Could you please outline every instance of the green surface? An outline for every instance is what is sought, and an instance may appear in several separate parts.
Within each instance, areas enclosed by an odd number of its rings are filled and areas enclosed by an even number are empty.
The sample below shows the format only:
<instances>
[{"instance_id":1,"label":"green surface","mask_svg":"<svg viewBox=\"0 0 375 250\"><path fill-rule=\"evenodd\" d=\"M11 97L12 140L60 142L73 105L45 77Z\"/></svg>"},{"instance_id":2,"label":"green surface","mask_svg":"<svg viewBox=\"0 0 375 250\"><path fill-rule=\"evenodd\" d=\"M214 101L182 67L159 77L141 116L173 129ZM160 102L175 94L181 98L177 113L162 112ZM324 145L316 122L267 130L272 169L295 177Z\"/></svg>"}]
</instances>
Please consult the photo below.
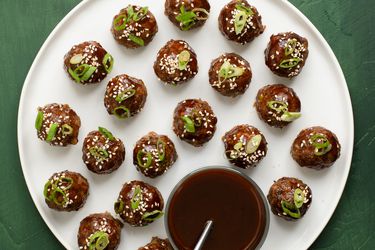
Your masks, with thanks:
<instances>
[{"instance_id":1,"label":"green surface","mask_svg":"<svg viewBox=\"0 0 375 250\"><path fill-rule=\"evenodd\" d=\"M372 165L375 160L375 113L372 106L375 102L375 13L375 1L361 0L291 0L317 27L332 47L344 71L349 87L353 104L355 119L355 145L351 171L346 188L338 207L330 222L311 249L375 249L375 199L372 193L375 189L375 170ZM18 156L16 134L18 102L24 80L33 60L42 44L54 27L79 1L75 0L0 0L0 19L2 26L0 30L0 50L1 54L0 81L0 103L1 107L0 122L2 133L0 133L0 151L2 157L0 183L0 249L63 249L42 220L31 199L24 181Z\"/></svg>"}]
</instances>

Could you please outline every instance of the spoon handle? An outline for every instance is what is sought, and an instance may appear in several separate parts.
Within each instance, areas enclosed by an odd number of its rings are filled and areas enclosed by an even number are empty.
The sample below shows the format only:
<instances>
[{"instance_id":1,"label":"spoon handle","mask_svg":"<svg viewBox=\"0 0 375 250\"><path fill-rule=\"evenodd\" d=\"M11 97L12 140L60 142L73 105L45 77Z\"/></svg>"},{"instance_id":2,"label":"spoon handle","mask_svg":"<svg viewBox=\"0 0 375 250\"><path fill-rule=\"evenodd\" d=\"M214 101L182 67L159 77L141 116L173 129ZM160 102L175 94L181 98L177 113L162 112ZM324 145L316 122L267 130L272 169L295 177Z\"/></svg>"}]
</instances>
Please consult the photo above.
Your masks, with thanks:
<instances>
[{"instance_id":1,"label":"spoon handle","mask_svg":"<svg viewBox=\"0 0 375 250\"><path fill-rule=\"evenodd\" d=\"M200 250L202 247L212 227L213 223L213 221L212 220L208 220L206 223L205 227L199 239L194 248L194 250Z\"/></svg>"}]
</instances>

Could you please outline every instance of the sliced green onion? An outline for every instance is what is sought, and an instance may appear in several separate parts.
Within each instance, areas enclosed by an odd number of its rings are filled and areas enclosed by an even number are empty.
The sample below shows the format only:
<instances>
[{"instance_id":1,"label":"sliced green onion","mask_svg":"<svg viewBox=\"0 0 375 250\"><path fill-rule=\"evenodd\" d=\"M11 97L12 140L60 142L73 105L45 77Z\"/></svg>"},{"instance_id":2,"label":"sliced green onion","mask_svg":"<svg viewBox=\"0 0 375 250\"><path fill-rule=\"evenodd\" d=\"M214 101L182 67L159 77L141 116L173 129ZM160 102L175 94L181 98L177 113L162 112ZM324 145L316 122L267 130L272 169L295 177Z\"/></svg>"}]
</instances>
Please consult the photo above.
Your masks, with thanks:
<instances>
[{"instance_id":1,"label":"sliced green onion","mask_svg":"<svg viewBox=\"0 0 375 250\"><path fill-rule=\"evenodd\" d=\"M87 81L93 74L97 69L97 67L91 66L89 66L89 67L85 72L81 78L82 81Z\"/></svg>"},{"instance_id":2,"label":"sliced green onion","mask_svg":"<svg viewBox=\"0 0 375 250\"><path fill-rule=\"evenodd\" d=\"M59 177L61 178L57 181L57 185L62 186L60 185L68 184L64 187L61 187L62 190L67 190L71 188L73 184L73 182L74 182L72 178L68 177Z\"/></svg>"},{"instance_id":3,"label":"sliced green onion","mask_svg":"<svg viewBox=\"0 0 375 250\"><path fill-rule=\"evenodd\" d=\"M243 143L240 141L236 143L233 148L237 151L238 151L243 147Z\"/></svg>"},{"instance_id":4,"label":"sliced green onion","mask_svg":"<svg viewBox=\"0 0 375 250\"><path fill-rule=\"evenodd\" d=\"M190 55L189 51L185 50L183 50L178 56L178 65L179 63L178 68L180 70L185 70L187 68L187 64L188 64L190 59Z\"/></svg>"},{"instance_id":5,"label":"sliced green onion","mask_svg":"<svg viewBox=\"0 0 375 250\"><path fill-rule=\"evenodd\" d=\"M44 115L43 111L38 111L38 112L35 122L35 129L36 127L37 131L41 131L39 130L43 127L42 126Z\"/></svg>"},{"instance_id":6,"label":"sliced green onion","mask_svg":"<svg viewBox=\"0 0 375 250\"><path fill-rule=\"evenodd\" d=\"M292 58L290 59L286 59L282 61L279 65L280 68L292 68L296 66L301 60L300 58Z\"/></svg>"},{"instance_id":7,"label":"sliced green onion","mask_svg":"<svg viewBox=\"0 0 375 250\"><path fill-rule=\"evenodd\" d=\"M140 46L144 46L144 41L143 39L132 34L129 34L128 37L131 41L139 45Z\"/></svg>"},{"instance_id":8,"label":"sliced green onion","mask_svg":"<svg viewBox=\"0 0 375 250\"><path fill-rule=\"evenodd\" d=\"M64 206L68 201L68 198L64 190L61 189L57 187L56 186L53 192L53 198L52 198L54 203L60 206ZM58 194L60 194L63 199L62 202L59 201L58 198L59 200Z\"/></svg>"},{"instance_id":9,"label":"sliced green onion","mask_svg":"<svg viewBox=\"0 0 375 250\"><path fill-rule=\"evenodd\" d=\"M254 15L254 13L251 8L241 4L236 4L236 8L237 10L246 12L246 14L250 16Z\"/></svg>"},{"instance_id":10,"label":"sliced green onion","mask_svg":"<svg viewBox=\"0 0 375 250\"><path fill-rule=\"evenodd\" d=\"M103 66L107 73L110 73L112 70L114 64L114 60L112 56L108 52L104 57L102 61Z\"/></svg>"},{"instance_id":11,"label":"sliced green onion","mask_svg":"<svg viewBox=\"0 0 375 250\"><path fill-rule=\"evenodd\" d=\"M101 134L111 141L115 140L115 138L111 132L105 128L103 127L99 127L98 130Z\"/></svg>"},{"instance_id":12,"label":"sliced green onion","mask_svg":"<svg viewBox=\"0 0 375 250\"><path fill-rule=\"evenodd\" d=\"M114 203L114 210L116 214L121 214L124 210L124 202L121 200L120 200Z\"/></svg>"},{"instance_id":13,"label":"sliced green onion","mask_svg":"<svg viewBox=\"0 0 375 250\"><path fill-rule=\"evenodd\" d=\"M48 133L46 139L47 142L51 142L54 139L58 129L59 124L57 123L52 123L49 128Z\"/></svg>"},{"instance_id":14,"label":"sliced green onion","mask_svg":"<svg viewBox=\"0 0 375 250\"><path fill-rule=\"evenodd\" d=\"M113 22L113 26L116 31L124 30L126 27L127 22L127 18L126 15L119 15L119 16L115 18Z\"/></svg>"},{"instance_id":15,"label":"sliced green onion","mask_svg":"<svg viewBox=\"0 0 375 250\"><path fill-rule=\"evenodd\" d=\"M98 68L87 64L83 64L81 65L80 65L76 68L73 71L70 67L68 70L73 79L78 83L82 82L80 81L85 81L89 79L96 70Z\"/></svg>"},{"instance_id":16,"label":"sliced green onion","mask_svg":"<svg viewBox=\"0 0 375 250\"><path fill-rule=\"evenodd\" d=\"M130 117L130 113L129 109L124 106L119 106L114 109L113 114L117 117L121 119L125 119Z\"/></svg>"},{"instance_id":17,"label":"sliced green onion","mask_svg":"<svg viewBox=\"0 0 375 250\"><path fill-rule=\"evenodd\" d=\"M106 149L102 148L99 148L95 146L89 149L90 154L97 160L100 161L102 161L108 158L109 156L108 151L107 153Z\"/></svg>"},{"instance_id":18,"label":"sliced green onion","mask_svg":"<svg viewBox=\"0 0 375 250\"><path fill-rule=\"evenodd\" d=\"M53 185L51 181L49 180L45 183L44 188L43 194L46 200L51 201L52 201L52 187ZM51 191L49 195L48 194L48 189L51 189Z\"/></svg>"},{"instance_id":19,"label":"sliced green onion","mask_svg":"<svg viewBox=\"0 0 375 250\"><path fill-rule=\"evenodd\" d=\"M320 156L327 154L332 148L332 145L330 144L325 148L315 148L314 153L315 155Z\"/></svg>"},{"instance_id":20,"label":"sliced green onion","mask_svg":"<svg viewBox=\"0 0 375 250\"><path fill-rule=\"evenodd\" d=\"M183 4L180 8L180 14L176 16L176 20L179 22L180 22L181 29L185 31L190 29L195 23L195 22L197 19L197 15L192 11L186 11L184 6Z\"/></svg>"},{"instance_id":21,"label":"sliced green onion","mask_svg":"<svg viewBox=\"0 0 375 250\"><path fill-rule=\"evenodd\" d=\"M63 124L62 127L62 132L63 136L71 135L73 132L73 128L69 125L67 124Z\"/></svg>"},{"instance_id":22,"label":"sliced green onion","mask_svg":"<svg viewBox=\"0 0 375 250\"><path fill-rule=\"evenodd\" d=\"M259 134L254 136L247 142L246 148L246 152L247 154L251 154L255 152L256 152L256 151L260 145L262 138L263 137Z\"/></svg>"},{"instance_id":23,"label":"sliced green onion","mask_svg":"<svg viewBox=\"0 0 375 250\"><path fill-rule=\"evenodd\" d=\"M149 168L152 162L152 156L150 152L145 153L143 150L139 150L137 154L137 158L138 166L144 168ZM144 157L148 157L146 159L146 162L144 162Z\"/></svg>"},{"instance_id":24,"label":"sliced green onion","mask_svg":"<svg viewBox=\"0 0 375 250\"><path fill-rule=\"evenodd\" d=\"M129 5L127 8L127 21L130 21L133 17L135 13L132 5Z\"/></svg>"},{"instance_id":25,"label":"sliced green onion","mask_svg":"<svg viewBox=\"0 0 375 250\"><path fill-rule=\"evenodd\" d=\"M301 208L304 202L305 196L304 192L301 189L297 188L294 193L294 203L297 209Z\"/></svg>"},{"instance_id":26,"label":"sliced green onion","mask_svg":"<svg viewBox=\"0 0 375 250\"><path fill-rule=\"evenodd\" d=\"M193 11L192 12L196 14L196 19L199 20L207 20L209 16L209 12L206 9L202 8L195 8L191 10ZM200 14L203 13L203 15Z\"/></svg>"},{"instance_id":27,"label":"sliced green onion","mask_svg":"<svg viewBox=\"0 0 375 250\"><path fill-rule=\"evenodd\" d=\"M286 102L278 101L269 101L268 103L267 101L267 106L271 109L276 111L278 113L283 112L283 113L287 111L288 110L288 106Z\"/></svg>"},{"instance_id":28,"label":"sliced green onion","mask_svg":"<svg viewBox=\"0 0 375 250\"><path fill-rule=\"evenodd\" d=\"M164 213L162 211L158 210L155 210L151 212L147 212L143 214L142 219L143 220L147 221L148 222L152 222L159 218L163 216Z\"/></svg>"},{"instance_id":29,"label":"sliced green onion","mask_svg":"<svg viewBox=\"0 0 375 250\"><path fill-rule=\"evenodd\" d=\"M295 49L297 44L297 41L294 37L293 39L289 39L285 46L285 56L287 56L293 53Z\"/></svg>"},{"instance_id":30,"label":"sliced green onion","mask_svg":"<svg viewBox=\"0 0 375 250\"><path fill-rule=\"evenodd\" d=\"M285 111L287 112L283 112L285 113L279 118L283 121L287 122L291 122L301 117L301 113L299 112L291 112Z\"/></svg>"},{"instance_id":31,"label":"sliced green onion","mask_svg":"<svg viewBox=\"0 0 375 250\"><path fill-rule=\"evenodd\" d=\"M241 76L244 73L245 69L240 67L234 66L232 64L231 65L229 61L225 60L225 61L221 66L219 70L219 75L218 73L219 78L219 82L225 81L225 80L229 78Z\"/></svg>"},{"instance_id":32,"label":"sliced green onion","mask_svg":"<svg viewBox=\"0 0 375 250\"><path fill-rule=\"evenodd\" d=\"M158 155L159 161L163 161L165 158L165 151L166 143L160 139L158 139L157 144Z\"/></svg>"},{"instance_id":33,"label":"sliced green onion","mask_svg":"<svg viewBox=\"0 0 375 250\"><path fill-rule=\"evenodd\" d=\"M320 156L324 155L329 152L332 148L332 144L331 144L326 136L322 134L313 134L315 135L311 136L310 140L312 144L315 148L314 153L315 155Z\"/></svg>"},{"instance_id":34,"label":"sliced green onion","mask_svg":"<svg viewBox=\"0 0 375 250\"><path fill-rule=\"evenodd\" d=\"M107 246L109 243L109 237L108 233L101 231L97 231L97 232L93 234L88 238L89 242L89 250L104 250Z\"/></svg>"},{"instance_id":35,"label":"sliced green onion","mask_svg":"<svg viewBox=\"0 0 375 250\"><path fill-rule=\"evenodd\" d=\"M234 18L235 19L234 22L235 31L236 35L237 35L241 34L244 28L246 27L248 19L254 14L250 7L249 8L243 5L237 3L236 8L238 11Z\"/></svg>"},{"instance_id":36,"label":"sliced green onion","mask_svg":"<svg viewBox=\"0 0 375 250\"><path fill-rule=\"evenodd\" d=\"M195 129L194 121L189 116L185 115L180 118L182 119L184 123L184 127L187 132L190 133L195 133L196 130Z\"/></svg>"},{"instance_id":37,"label":"sliced green onion","mask_svg":"<svg viewBox=\"0 0 375 250\"><path fill-rule=\"evenodd\" d=\"M79 64L83 59L84 58L82 54L77 54L73 56L72 56L69 62L70 62L70 64L76 65L74 64Z\"/></svg>"},{"instance_id":38,"label":"sliced green onion","mask_svg":"<svg viewBox=\"0 0 375 250\"><path fill-rule=\"evenodd\" d=\"M136 186L131 200L131 208L134 210L138 208L140 203L142 200L142 191L140 187L141 186Z\"/></svg>"},{"instance_id":39,"label":"sliced green onion","mask_svg":"<svg viewBox=\"0 0 375 250\"><path fill-rule=\"evenodd\" d=\"M297 219L301 218L301 215L300 210L293 205L286 201L281 201L282 208L285 213L291 217Z\"/></svg>"},{"instance_id":40,"label":"sliced green onion","mask_svg":"<svg viewBox=\"0 0 375 250\"><path fill-rule=\"evenodd\" d=\"M120 103L129 98L135 95L136 91L135 89L129 88L125 90L124 91L119 93L116 97L115 100Z\"/></svg>"},{"instance_id":41,"label":"sliced green onion","mask_svg":"<svg viewBox=\"0 0 375 250\"><path fill-rule=\"evenodd\" d=\"M148 7L142 7L141 10L140 10L136 13L134 14L132 18L134 19L132 20L136 22L139 21L146 16L146 15L148 11Z\"/></svg>"}]
</instances>

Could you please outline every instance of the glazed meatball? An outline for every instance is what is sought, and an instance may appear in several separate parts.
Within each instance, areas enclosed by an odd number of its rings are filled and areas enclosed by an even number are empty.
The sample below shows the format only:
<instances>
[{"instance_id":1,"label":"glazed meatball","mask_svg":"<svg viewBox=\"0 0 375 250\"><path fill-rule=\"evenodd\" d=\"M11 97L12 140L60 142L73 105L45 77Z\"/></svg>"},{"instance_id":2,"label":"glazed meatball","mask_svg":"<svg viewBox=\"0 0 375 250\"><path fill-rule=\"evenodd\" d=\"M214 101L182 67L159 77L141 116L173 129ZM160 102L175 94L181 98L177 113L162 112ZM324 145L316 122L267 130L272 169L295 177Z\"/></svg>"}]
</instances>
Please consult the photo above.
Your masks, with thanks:
<instances>
[{"instance_id":1,"label":"glazed meatball","mask_svg":"<svg viewBox=\"0 0 375 250\"><path fill-rule=\"evenodd\" d=\"M145 85L143 81L139 79L124 74L115 77L110 80L106 88L106 91L104 99L104 104L106 108L108 113L117 117L121 119L125 119L135 115L140 112L143 108L145 104L147 97L147 90Z\"/></svg>"},{"instance_id":2,"label":"glazed meatball","mask_svg":"<svg viewBox=\"0 0 375 250\"><path fill-rule=\"evenodd\" d=\"M210 7L210 3L206 0L165 0L165 14L173 24L174 24L181 30L185 31L205 25L204 24L209 17Z\"/></svg>"},{"instance_id":3,"label":"glazed meatball","mask_svg":"<svg viewBox=\"0 0 375 250\"><path fill-rule=\"evenodd\" d=\"M308 185L307 185L297 178L283 177L276 181L270 188L267 198L269 202L272 212L276 215L282 218L290 221L299 219L303 217L307 211L311 204L312 200L312 194L311 190Z\"/></svg>"},{"instance_id":4,"label":"glazed meatball","mask_svg":"<svg viewBox=\"0 0 375 250\"><path fill-rule=\"evenodd\" d=\"M153 39L155 35L158 31L158 26L155 18L153 14L149 11L148 7L144 7L132 5L128 5L127 8L121 9L119 13L115 16L114 16L112 24L111 31L115 40L122 45L128 48L136 48L145 46L149 44Z\"/></svg>"},{"instance_id":5,"label":"glazed meatball","mask_svg":"<svg viewBox=\"0 0 375 250\"><path fill-rule=\"evenodd\" d=\"M183 83L193 78L198 72L198 65L196 53L194 51L187 42L180 40L170 40L165 46L161 48L157 55L156 60L154 64L154 69L155 73L160 80L168 84L175 85Z\"/></svg>"},{"instance_id":6,"label":"glazed meatball","mask_svg":"<svg viewBox=\"0 0 375 250\"><path fill-rule=\"evenodd\" d=\"M111 71L113 67L114 61L113 57L97 42L93 41L89 41L73 46L69 52L65 55L64 59L64 63L65 69L68 73L71 79L78 83L85 85L86 84L91 84L101 82Z\"/></svg>"},{"instance_id":7,"label":"glazed meatball","mask_svg":"<svg viewBox=\"0 0 375 250\"><path fill-rule=\"evenodd\" d=\"M274 74L284 77L291 78L297 76L301 71L304 66L308 56L308 42L306 38L302 37L295 33L291 32L287 32L285 33L280 33L276 35L272 35L265 51L265 60L266 64Z\"/></svg>"},{"instance_id":8,"label":"glazed meatball","mask_svg":"<svg viewBox=\"0 0 375 250\"><path fill-rule=\"evenodd\" d=\"M257 111L259 118L271 126L279 128L283 128L301 116L300 109L301 111L301 106L300 101L293 89L286 86L282 84L275 84L273 85L268 85L264 87L259 90L256 98L255 107Z\"/></svg>"},{"instance_id":9,"label":"glazed meatball","mask_svg":"<svg viewBox=\"0 0 375 250\"><path fill-rule=\"evenodd\" d=\"M35 126L37 133L38 138L54 146L62 146L64 147L70 144L74 145L78 143L78 136L81 122L79 117L74 110L72 110L68 104L61 104L53 103L47 105L43 107L38 107L38 113L35 122Z\"/></svg>"},{"instance_id":10,"label":"glazed meatball","mask_svg":"<svg viewBox=\"0 0 375 250\"><path fill-rule=\"evenodd\" d=\"M89 184L87 181L87 179L80 174L75 172L67 171L68 170L61 172L53 174L46 183L44 187L44 195L46 204L51 208L58 211L67 211L67 212L79 210L85 203L89 193Z\"/></svg>"},{"instance_id":11,"label":"glazed meatball","mask_svg":"<svg viewBox=\"0 0 375 250\"><path fill-rule=\"evenodd\" d=\"M164 200L161 194L157 188L141 181L131 181L123 185L122 189L119 194L118 200L115 202L114 207L115 212L123 219L123 221L133 226L145 226L153 222L159 218L163 215Z\"/></svg>"},{"instance_id":12,"label":"glazed meatball","mask_svg":"<svg viewBox=\"0 0 375 250\"><path fill-rule=\"evenodd\" d=\"M294 160L302 167L307 167L312 168L318 170L332 166L337 159L339 158L340 154L340 150L341 146L335 134L327 129L322 127L316 126L302 130L294 141L291 148L291 154Z\"/></svg>"},{"instance_id":13,"label":"glazed meatball","mask_svg":"<svg viewBox=\"0 0 375 250\"><path fill-rule=\"evenodd\" d=\"M209 81L212 87L216 90L221 94L225 96L234 97L244 94L250 84L252 76L251 68L249 62L240 56L234 53L227 53L222 55L218 58L212 61L211 66L209 72Z\"/></svg>"},{"instance_id":14,"label":"glazed meatball","mask_svg":"<svg viewBox=\"0 0 375 250\"><path fill-rule=\"evenodd\" d=\"M236 42L240 44L245 44L251 42L255 38L261 34L262 34L265 28L262 23L260 15L255 7L250 5L246 0L231 0L221 11L218 20L219 24L219 28L222 34L229 40Z\"/></svg>"},{"instance_id":15,"label":"glazed meatball","mask_svg":"<svg viewBox=\"0 0 375 250\"><path fill-rule=\"evenodd\" d=\"M92 214L83 219L80 223L79 231L77 236L78 240L79 249L86 250L113 250L117 249L121 239L121 232L122 224L109 213L105 212L106 213L100 213Z\"/></svg>"},{"instance_id":16,"label":"glazed meatball","mask_svg":"<svg viewBox=\"0 0 375 250\"><path fill-rule=\"evenodd\" d=\"M133 163L139 171L147 177L154 178L161 175L167 171L176 161L178 156L175 147L173 143L167 136L163 135L159 135L154 132L150 132L145 136L138 140L133 151Z\"/></svg>"},{"instance_id":17,"label":"glazed meatball","mask_svg":"<svg viewBox=\"0 0 375 250\"><path fill-rule=\"evenodd\" d=\"M161 239L158 237L152 237L152 239L150 243L145 246L138 249L139 250L173 250L173 248L170 243L168 239Z\"/></svg>"},{"instance_id":18,"label":"glazed meatball","mask_svg":"<svg viewBox=\"0 0 375 250\"><path fill-rule=\"evenodd\" d=\"M252 126L248 125L238 125L233 128L229 131L221 138L224 143L225 151L226 156L230 163L238 167L245 169L256 166L267 154L267 143L266 139L262 133L256 128Z\"/></svg>"},{"instance_id":19,"label":"glazed meatball","mask_svg":"<svg viewBox=\"0 0 375 250\"><path fill-rule=\"evenodd\" d=\"M106 129L102 127L98 127L98 131L94 131L90 132L84 140L82 151L83 155L82 158L88 169L93 172L99 174L107 174L111 173L120 167L123 162L125 158L125 148L123 142L119 139L114 137L111 132Z\"/></svg>"},{"instance_id":20,"label":"glazed meatball","mask_svg":"<svg viewBox=\"0 0 375 250\"><path fill-rule=\"evenodd\" d=\"M178 137L182 140L196 147L202 146L212 138L216 130L217 119L210 106L207 102L200 99L189 99L179 103L174 111L173 124L173 130Z\"/></svg>"}]
</instances>

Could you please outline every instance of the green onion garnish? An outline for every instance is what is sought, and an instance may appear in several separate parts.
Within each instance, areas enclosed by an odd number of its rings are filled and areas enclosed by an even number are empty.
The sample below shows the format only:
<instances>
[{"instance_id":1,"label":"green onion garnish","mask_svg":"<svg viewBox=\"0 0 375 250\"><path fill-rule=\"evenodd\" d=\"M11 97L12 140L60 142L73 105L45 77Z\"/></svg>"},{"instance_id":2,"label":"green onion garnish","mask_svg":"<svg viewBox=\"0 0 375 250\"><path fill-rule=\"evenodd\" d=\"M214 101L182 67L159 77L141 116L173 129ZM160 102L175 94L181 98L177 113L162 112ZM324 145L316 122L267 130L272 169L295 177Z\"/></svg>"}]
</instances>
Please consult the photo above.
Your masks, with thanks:
<instances>
[{"instance_id":1,"label":"green onion garnish","mask_svg":"<svg viewBox=\"0 0 375 250\"><path fill-rule=\"evenodd\" d=\"M59 124L55 123L52 123L49 128L46 139L47 142L51 142L54 139L58 129Z\"/></svg>"},{"instance_id":2,"label":"green onion garnish","mask_svg":"<svg viewBox=\"0 0 375 250\"><path fill-rule=\"evenodd\" d=\"M121 200L120 200L114 203L114 210L116 214L121 214L124 210L124 202Z\"/></svg>"},{"instance_id":3,"label":"green onion garnish","mask_svg":"<svg viewBox=\"0 0 375 250\"><path fill-rule=\"evenodd\" d=\"M296 208L295 205L289 203L289 202L282 200L284 201L281 201L282 208L285 213L291 217L294 218L298 219L301 218L301 214L299 208Z\"/></svg>"},{"instance_id":4,"label":"green onion garnish","mask_svg":"<svg viewBox=\"0 0 375 250\"><path fill-rule=\"evenodd\" d=\"M163 161L165 158L165 151L166 143L160 139L158 139L157 144L158 155L159 161Z\"/></svg>"},{"instance_id":5,"label":"green onion garnish","mask_svg":"<svg viewBox=\"0 0 375 250\"><path fill-rule=\"evenodd\" d=\"M96 70L98 68L87 64L83 64L81 65L80 65L76 68L73 71L70 67L68 70L68 71L74 80L78 83L82 82L80 81L85 81L89 79Z\"/></svg>"},{"instance_id":6,"label":"green onion garnish","mask_svg":"<svg viewBox=\"0 0 375 250\"><path fill-rule=\"evenodd\" d=\"M300 58L292 58L290 59L286 59L282 61L279 65L280 68L292 68L296 66L301 60Z\"/></svg>"},{"instance_id":7,"label":"green onion garnish","mask_svg":"<svg viewBox=\"0 0 375 250\"><path fill-rule=\"evenodd\" d=\"M70 189L72 187L73 183L73 179L69 177L61 177L57 180L48 180L44 186L44 189L43 194L46 200L51 201L53 201L56 205L63 206L68 202L68 197L65 191Z\"/></svg>"},{"instance_id":8,"label":"green onion garnish","mask_svg":"<svg viewBox=\"0 0 375 250\"><path fill-rule=\"evenodd\" d=\"M94 147L89 148L89 151L92 156L98 161L102 161L108 158L109 156L109 155L106 149L97 147L98 146L94 146Z\"/></svg>"},{"instance_id":9,"label":"green onion garnish","mask_svg":"<svg viewBox=\"0 0 375 250\"><path fill-rule=\"evenodd\" d=\"M136 22L141 20L141 19L145 17L148 11L148 7L142 7L141 10L140 10L136 13L134 14L132 18L134 22L135 21Z\"/></svg>"},{"instance_id":10,"label":"green onion garnish","mask_svg":"<svg viewBox=\"0 0 375 250\"><path fill-rule=\"evenodd\" d=\"M178 56L178 69L181 70L185 70L187 68L187 64L188 64L190 59L190 55L189 51L185 50L183 50Z\"/></svg>"},{"instance_id":11,"label":"green onion garnish","mask_svg":"<svg viewBox=\"0 0 375 250\"><path fill-rule=\"evenodd\" d=\"M126 27L127 22L127 18L126 15L119 15L119 16L115 18L113 22L113 26L116 31L124 30Z\"/></svg>"},{"instance_id":12,"label":"green onion garnish","mask_svg":"<svg viewBox=\"0 0 375 250\"><path fill-rule=\"evenodd\" d=\"M329 152L332 148L332 144L331 144L326 136L322 134L314 134L314 135L310 137L310 141L313 146L315 147L314 154L318 156L320 156L324 155Z\"/></svg>"},{"instance_id":13,"label":"green onion garnish","mask_svg":"<svg viewBox=\"0 0 375 250\"><path fill-rule=\"evenodd\" d=\"M75 65L80 63L83 59L84 58L82 54L77 54L73 56L72 56L69 62L71 63L69 64Z\"/></svg>"},{"instance_id":14,"label":"green onion garnish","mask_svg":"<svg viewBox=\"0 0 375 250\"><path fill-rule=\"evenodd\" d=\"M263 137L259 134L254 136L247 142L246 147L246 152L247 154L251 154L255 152L258 148L260 145L262 138Z\"/></svg>"},{"instance_id":15,"label":"green onion garnish","mask_svg":"<svg viewBox=\"0 0 375 250\"><path fill-rule=\"evenodd\" d=\"M68 201L68 198L64 190L63 190L56 186L54 190L53 198L53 202L58 205L60 206L64 206ZM62 201L60 203L61 198L58 197L62 197Z\"/></svg>"},{"instance_id":16,"label":"green onion garnish","mask_svg":"<svg viewBox=\"0 0 375 250\"><path fill-rule=\"evenodd\" d=\"M98 130L100 133L111 141L115 140L115 138L111 132L105 128L103 127L99 127Z\"/></svg>"},{"instance_id":17,"label":"green onion garnish","mask_svg":"<svg viewBox=\"0 0 375 250\"><path fill-rule=\"evenodd\" d=\"M89 244L89 250L104 250L107 246L109 243L109 237L108 233L101 231L97 231L88 238Z\"/></svg>"},{"instance_id":18,"label":"green onion garnish","mask_svg":"<svg viewBox=\"0 0 375 250\"><path fill-rule=\"evenodd\" d=\"M179 22L180 22L181 29L185 31L190 29L195 23L198 20L204 20L208 19L209 14L208 11L202 8L195 8L191 10L193 11L186 11L184 6L183 4L180 8L180 14L176 16L176 20Z\"/></svg>"},{"instance_id":19,"label":"green onion garnish","mask_svg":"<svg viewBox=\"0 0 375 250\"><path fill-rule=\"evenodd\" d=\"M149 168L152 162L152 156L150 152L145 153L143 150L139 150L137 154L137 158L138 166L144 168ZM146 156L146 162L144 159Z\"/></svg>"},{"instance_id":20,"label":"green onion garnish","mask_svg":"<svg viewBox=\"0 0 375 250\"><path fill-rule=\"evenodd\" d=\"M239 150L243 147L243 143L240 141L236 143L233 148L235 149L233 150L239 151L241 151Z\"/></svg>"},{"instance_id":21,"label":"green onion garnish","mask_svg":"<svg viewBox=\"0 0 375 250\"><path fill-rule=\"evenodd\" d=\"M304 202L305 196L304 192L301 189L297 188L294 193L294 203L297 209L301 208Z\"/></svg>"},{"instance_id":22,"label":"green onion garnish","mask_svg":"<svg viewBox=\"0 0 375 250\"><path fill-rule=\"evenodd\" d=\"M286 102L278 101L269 101L268 103L267 101L267 106L271 109L276 111L278 113L283 112L284 114L287 110L288 112L288 104Z\"/></svg>"},{"instance_id":23,"label":"green onion garnish","mask_svg":"<svg viewBox=\"0 0 375 250\"><path fill-rule=\"evenodd\" d=\"M51 201L52 199L52 191L51 194L48 194L48 188L49 190L52 186L52 182L49 180L45 183L44 188L43 194L46 200Z\"/></svg>"},{"instance_id":24,"label":"green onion garnish","mask_svg":"<svg viewBox=\"0 0 375 250\"><path fill-rule=\"evenodd\" d=\"M139 185L137 186L136 186L134 191L133 194L131 201L131 208L134 210L138 208L140 203L142 200L142 191Z\"/></svg>"},{"instance_id":25,"label":"green onion garnish","mask_svg":"<svg viewBox=\"0 0 375 250\"><path fill-rule=\"evenodd\" d=\"M68 177L60 177L58 181L57 180L57 184L62 190L66 190L70 189L73 184L73 182L74 182L72 178Z\"/></svg>"},{"instance_id":26,"label":"green onion garnish","mask_svg":"<svg viewBox=\"0 0 375 250\"><path fill-rule=\"evenodd\" d=\"M125 119L130 117L130 113L129 109L124 106L119 106L114 109L113 114L117 117L121 119Z\"/></svg>"},{"instance_id":27,"label":"green onion garnish","mask_svg":"<svg viewBox=\"0 0 375 250\"><path fill-rule=\"evenodd\" d=\"M234 22L235 31L236 35L242 34L241 33L246 26L247 24L248 19L253 15L254 15L253 11L250 8L240 4L238 4L237 3L236 8L238 11L234 18L235 19Z\"/></svg>"},{"instance_id":28,"label":"green onion garnish","mask_svg":"<svg viewBox=\"0 0 375 250\"><path fill-rule=\"evenodd\" d=\"M279 118L283 121L287 122L291 122L301 117L301 113L299 112L289 112L287 111Z\"/></svg>"},{"instance_id":29,"label":"green onion garnish","mask_svg":"<svg viewBox=\"0 0 375 250\"><path fill-rule=\"evenodd\" d=\"M135 89L129 88L121 92L116 96L115 100L120 103L129 98L135 95L136 91Z\"/></svg>"},{"instance_id":30,"label":"green onion garnish","mask_svg":"<svg viewBox=\"0 0 375 250\"><path fill-rule=\"evenodd\" d=\"M182 119L184 123L184 127L187 132L190 133L195 133L196 130L195 129L194 121L189 116L185 115L180 118Z\"/></svg>"},{"instance_id":31,"label":"green onion garnish","mask_svg":"<svg viewBox=\"0 0 375 250\"><path fill-rule=\"evenodd\" d=\"M293 39L289 39L285 46L285 56L287 56L293 53L295 49L297 44L297 41L294 37Z\"/></svg>"},{"instance_id":32,"label":"green onion garnish","mask_svg":"<svg viewBox=\"0 0 375 250\"><path fill-rule=\"evenodd\" d=\"M35 122L35 129L36 127L37 131L41 131L39 130L43 127L42 126L44 115L43 111L38 111L38 112Z\"/></svg>"},{"instance_id":33,"label":"green onion garnish","mask_svg":"<svg viewBox=\"0 0 375 250\"><path fill-rule=\"evenodd\" d=\"M73 132L73 128L69 125L67 124L63 124L62 127L62 132L63 136L71 135Z\"/></svg>"},{"instance_id":34,"label":"green onion garnish","mask_svg":"<svg viewBox=\"0 0 375 250\"><path fill-rule=\"evenodd\" d=\"M147 212L143 214L142 219L143 220L147 221L148 222L152 222L159 218L163 216L164 213L162 211L158 210L155 210L151 212Z\"/></svg>"},{"instance_id":35,"label":"green onion garnish","mask_svg":"<svg viewBox=\"0 0 375 250\"><path fill-rule=\"evenodd\" d=\"M107 73L110 73L112 70L114 64L114 60L112 56L108 53L104 56L104 57L102 61L102 63Z\"/></svg>"},{"instance_id":36,"label":"green onion garnish","mask_svg":"<svg viewBox=\"0 0 375 250\"><path fill-rule=\"evenodd\" d=\"M225 61L221 66L218 74L219 80L218 78L219 82L220 82L224 81L229 78L241 76L244 73L245 69L243 68L232 65L229 61L225 60Z\"/></svg>"},{"instance_id":37,"label":"green onion garnish","mask_svg":"<svg viewBox=\"0 0 375 250\"><path fill-rule=\"evenodd\" d=\"M129 34L128 37L131 41L139 45L140 46L144 46L144 42L142 38L141 40L141 38L134 35L133 34Z\"/></svg>"}]
</instances>

